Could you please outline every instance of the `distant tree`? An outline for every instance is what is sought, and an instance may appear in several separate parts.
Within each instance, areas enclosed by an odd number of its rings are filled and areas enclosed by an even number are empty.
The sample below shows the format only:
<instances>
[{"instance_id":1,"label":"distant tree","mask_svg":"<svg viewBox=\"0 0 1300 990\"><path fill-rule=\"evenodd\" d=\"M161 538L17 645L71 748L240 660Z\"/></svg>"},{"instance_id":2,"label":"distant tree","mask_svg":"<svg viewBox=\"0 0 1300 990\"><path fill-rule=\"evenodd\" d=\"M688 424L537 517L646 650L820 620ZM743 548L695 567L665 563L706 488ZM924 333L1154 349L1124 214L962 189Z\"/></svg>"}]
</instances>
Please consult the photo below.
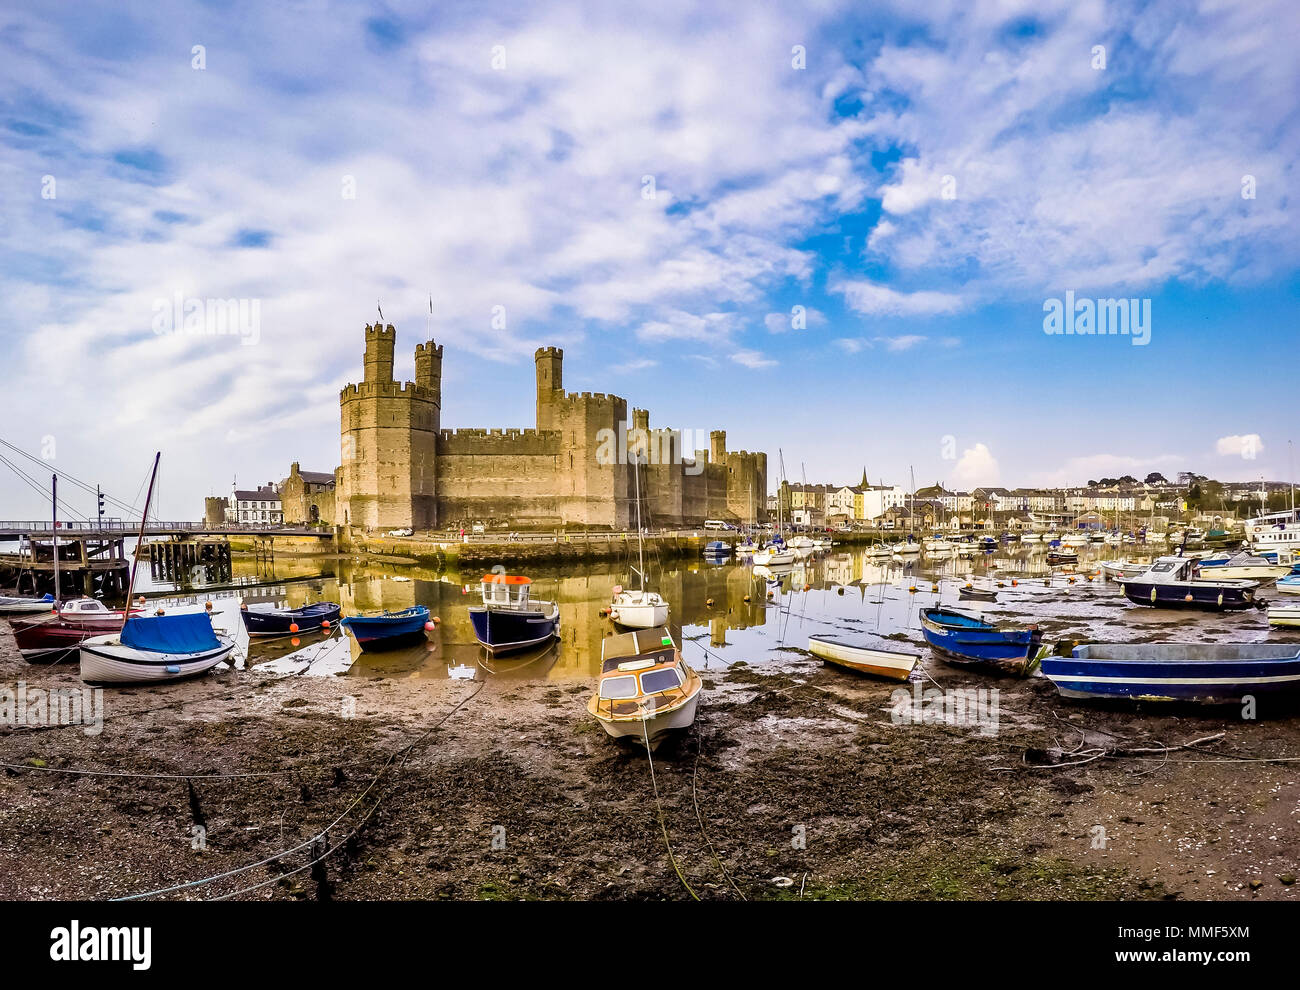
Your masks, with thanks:
<instances>
[{"instance_id":1,"label":"distant tree","mask_svg":"<svg viewBox=\"0 0 1300 990\"><path fill-rule=\"evenodd\" d=\"M1098 483L1096 480L1089 480L1087 483L1087 487L1096 487Z\"/></svg>"},{"instance_id":2,"label":"distant tree","mask_svg":"<svg viewBox=\"0 0 1300 990\"><path fill-rule=\"evenodd\" d=\"M1118 483L1123 484L1136 484L1137 482L1136 478L1130 475L1125 475L1118 479Z\"/></svg>"},{"instance_id":3,"label":"distant tree","mask_svg":"<svg viewBox=\"0 0 1300 990\"><path fill-rule=\"evenodd\" d=\"M1202 499L1202 490L1200 484L1194 481L1188 493L1187 500L1189 507L1199 507Z\"/></svg>"},{"instance_id":4,"label":"distant tree","mask_svg":"<svg viewBox=\"0 0 1300 990\"><path fill-rule=\"evenodd\" d=\"M1148 484L1167 484L1168 480L1159 472L1151 472L1146 476L1145 481Z\"/></svg>"}]
</instances>

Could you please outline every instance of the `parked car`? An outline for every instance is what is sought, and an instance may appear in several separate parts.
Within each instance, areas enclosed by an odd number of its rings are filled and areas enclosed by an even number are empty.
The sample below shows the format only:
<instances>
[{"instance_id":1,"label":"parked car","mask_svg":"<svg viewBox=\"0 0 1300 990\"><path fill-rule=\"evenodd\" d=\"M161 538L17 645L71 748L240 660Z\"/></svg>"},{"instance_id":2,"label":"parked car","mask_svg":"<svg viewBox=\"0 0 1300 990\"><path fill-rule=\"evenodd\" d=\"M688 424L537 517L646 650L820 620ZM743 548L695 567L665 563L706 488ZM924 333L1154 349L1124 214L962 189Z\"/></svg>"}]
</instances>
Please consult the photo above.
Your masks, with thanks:
<instances>
[{"instance_id":1,"label":"parked car","mask_svg":"<svg viewBox=\"0 0 1300 990\"><path fill-rule=\"evenodd\" d=\"M409 528L401 528L388 531L387 535L390 537L406 537L413 536L413 530Z\"/></svg>"}]
</instances>

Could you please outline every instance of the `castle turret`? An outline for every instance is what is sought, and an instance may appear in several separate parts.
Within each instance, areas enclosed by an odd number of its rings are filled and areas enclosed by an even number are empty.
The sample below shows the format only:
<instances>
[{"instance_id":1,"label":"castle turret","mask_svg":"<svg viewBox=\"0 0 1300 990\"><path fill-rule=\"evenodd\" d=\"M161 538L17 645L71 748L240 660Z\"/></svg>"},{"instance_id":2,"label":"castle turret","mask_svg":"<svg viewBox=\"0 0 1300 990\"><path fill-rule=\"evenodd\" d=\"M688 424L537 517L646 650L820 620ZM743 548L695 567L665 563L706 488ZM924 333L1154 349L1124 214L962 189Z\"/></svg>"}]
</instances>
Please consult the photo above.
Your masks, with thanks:
<instances>
[{"instance_id":1,"label":"castle turret","mask_svg":"<svg viewBox=\"0 0 1300 990\"><path fill-rule=\"evenodd\" d=\"M563 350L555 347L546 347L537 349L535 355L537 392L537 427L539 431L556 429L557 414L555 403L563 397L562 373Z\"/></svg>"},{"instance_id":2,"label":"castle turret","mask_svg":"<svg viewBox=\"0 0 1300 990\"><path fill-rule=\"evenodd\" d=\"M722 430L715 430L710 432L710 461L715 464L719 464L723 462L726 451L726 432Z\"/></svg>"},{"instance_id":3,"label":"castle turret","mask_svg":"<svg viewBox=\"0 0 1300 990\"><path fill-rule=\"evenodd\" d=\"M431 391L434 403L441 409L441 383L443 347L431 340L425 343L418 344L415 350L415 384L419 387Z\"/></svg>"},{"instance_id":4,"label":"castle turret","mask_svg":"<svg viewBox=\"0 0 1300 990\"><path fill-rule=\"evenodd\" d=\"M633 429L649 430L649 411L647 410L634 408L632 412L633 418Z\"/></svg>"},{"instance_id":5,"label":"castle turret","mask_svg":"<svg viewBox=\"0 0 1300 990\"><path fill-rule=\"evenodd\" d=\"M366 325L365 332L364 381L386 383L393 381L395 329L390 323L386 328L377 322L374 326Z\"/></svg>"}]
</instances>

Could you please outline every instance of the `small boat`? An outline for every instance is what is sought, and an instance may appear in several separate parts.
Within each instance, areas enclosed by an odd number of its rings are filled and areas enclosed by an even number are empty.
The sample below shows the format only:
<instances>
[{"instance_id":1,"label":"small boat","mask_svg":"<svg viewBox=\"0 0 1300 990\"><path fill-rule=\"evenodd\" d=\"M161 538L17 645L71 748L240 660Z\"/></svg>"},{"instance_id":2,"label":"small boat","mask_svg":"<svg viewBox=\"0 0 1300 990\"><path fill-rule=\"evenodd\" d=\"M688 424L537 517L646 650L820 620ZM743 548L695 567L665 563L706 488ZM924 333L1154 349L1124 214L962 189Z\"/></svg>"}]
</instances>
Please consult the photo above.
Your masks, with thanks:
<instances>
[{"instance_id":1,"label":"small boat","mask_svg":"<svg viewBox=\"0 0 1300 990\"><path fill-rule=\"evenodd\" d=\"M886 544L882 543L873 543L866 548L865 555L868 557L877 558L890 556L891 552L891 548Z\"/></svg>"},{"instance_id":2,"label":"small boat","mask_svg":"<svg viewBox=\"0 0 1300 990\"><path fill-rule=\"evenodd\" d=\"M1028 543L1036 543L1042 541L1043 537L1042 534L1035 532L1025 532L1020 536L1021 542Z\"/></svg>"},{"instance_id":3,"label":"small boat","mask_svg":"<svg viewBox=\"0 0 1300 990\"><path fill-rule=\"evenodd\" d=\"M1116 580L1122 580L1136 577L1145 572L1149 566L1148 564L1131 563L1123 560L1100 562L1099 568L1107 577Z\"/></svg>"},{"instance_id":4,"label":"small boat","mask_svg":"<svg viewBox=\"0 0 1300 990\"><path fill-rule=\"evenodd\" d=\"M198 612L155 616L134 616L127 619L119 633L86 638L79 646L81 680L94 684L112 683L121 684L173 681L202 674L228 658L234 648L234 639L229 635L215 633L208 613Z\"/></svg>"},{"instance_id":5,"label":"small boat","mask_svg":"<svg viewBox=\"0 0 1300 990\"><path fill-rule=\"evenodd\" d=\"M997 549L999 541L990 535L983 535L978 542L980 549L987 552L991 552Z\"/></svg>"},{"instance_id":6,"label":"small boat","mask_svg":"<svg viewBox=\"0 0 1300 990\"><path fill-rule=\"evenodd\" d=\"M815 543L811 538L804 536L795 536L789 540L787 545L793 549L814 549Z\"/></svg>"},{"instance_id":7,"label":"small boat","mask_svg":"<svg viewBox=\"0 0 1300 990\"><path fill-rule=\"evenodd\" d=\"M1211 562L1203 558L1200 563L1199 576L1203 578L1253 580L1267 582L1286 576L1292 570L1289 565L1269 561L1265 558L1246 553L1236 555L1221 562Z\"/></svg>"},{"instance_id":8,"label":"small boat","mask_svg":"<svg viewBox=\"0 0 1300 990\"><path fill-rule=\"evenodd\" d=\"M429 610L423 606L413 606L399 611L387 611L373 615L360 615L344 617L340 623L356 640L363 651L378 651L408 645L423 639L426 625L429 621Z\"/></svg>"},{"instance_id":9,"label":"small boat","mask_svg":"<svg viewBox=\"0 0 1300 990\"><path fill-rule=\"evenodd\" d=\"M1270 605L1267 610L1268 623L1273 626L1285 627L1300 626L1300 606L1289 604Z\"/></svg>"},{"instance_id":10,"label":"small boat","mask_svg":"<svg viewBox=\"0 0 1300 990\"><path fill-rule=\"evenodd\" d=\"M751 541L735 544L734 552L737 556L742 555L751 555L759 549L759 545Z\"/></svg>"},{"instance_id":11,"label":"small boat","mask_svg":"<svg viewBox=\"0 0 1300 990\"><path fill-rule=\"evenodd\" d=\"M1073 564L1078 562L1079 556L1077 551L1065 549L1053 549L1048 552L1046 560L1049 565L1058 565Z\"/></svg>"},{"instance_id":12,"label":"small boat","mask_svg":"<svg viewBox=\"0 0 1300 990\"><path fill-rule=\"evenodd\" d=\"M950 551L955 546L945 538L939 535L936 535L931 538L924 541L923 548L926 552L939 553Z\"/></svg>"},{"instance_id":13,"label":"small boat","mask_svg":"<svg viewBox=\"0 0 1300 990\"><path fill-rule=\"evenodd\" d=\"M694 722L703 680L683 661L680 651L666 627L636 630L602 640L602 665L596 692L589 700L587 708L611 737L634 739L646 743L652 752L668 732L689 728Z\"/></svg>"},{"instance_id":14,"label":"small boat","mask_svg":"<svg viewBox=\"0 0 1300 990\"><path fill-rule=\"evenodd\" d=\"M12 623L15 641L21 655L30 662L54 663L71 657L84 640L93 636L119 632L126 617L124 611L110 610L99 599L81 598L62 603L55 615ZM142 609L132 608L131 615L142 614Z\"/></svg>"},{"instance_id":15,"label":"small boat","mask_svg":"<svg viewBox=\"0 0 1300 990\"><path fill-rule=\"evenodd\" d=\"M921 658L918 654L881 649L847 642L832 636L814 635L809 637L808 651L824 660L864 674L900 681L905 681Z\"/></svg>"},{"instance_id":16,"label":"small boat","mask_svg":"<svg viewBox=\"0 0 1300 990\"><path fill-rule=\"evenodd\" d=\"M531 601L530 596L531 579L523 576L495 573L482 576L480 584L482 603L468 608L476 640L491 653L502 653L538 645L558 634L560 623L558 603L550 601Z\"/></svg>"},{"instance_id":17,"label":"small boat","mask_svg":"<svg viewBox=\"0 0 1300 990\"><path fill-rule=\"evenodd\" d=\"M0 615L14 615L33 614L53 611L55 604L55 599L53 595L47 593L42 598L36 598L17 596L0 596Z\"/></svg>"},{"instance_id":18,"label":"small boat","mask_svg":"<svg viewBox=\"0 0 1300 990\"><path fill-rule=\"evenodd\" d=\"M764 566L781 566L793 564L796 556L794 551L786 548L784 542L774 542L753 554L753 561L755 565Z\"/></svg>"},{"instance_id":19,"label":"small boat","mask_svg":"<svg viewBox=\"0 0 1300 990\"><path fill-rule=\"evenodd\" d=\"M1300 564L1296 564L1286 576L1279 578L1275 585L1275 590L1281 593L1292 594L1300 594Z\"/></svg>"},{"instance_id":20,"label":"small boat","mask_svg":"<svg viewBox=\"0 0 1300 990\"><path fill-rule=\"evenodd\" d=\"M1042 658L1042 671L1066 698L1129 698L1134 700L1240 704L1244 696L1290 694L1300 690L1300 647L1292 644L1217 644L1091 644L1075 647L1070 657L1052 656Z\"/></svg>"},{"instance_id":21,"label":"small boat","mask_svg":"<svg viewBox=\"0 0 1300 990\"><path fill-rule=\"evenodd\" d=\"M907 556L916 555L921 552L921 545L909 539L908 541L898 543L893 546L892 553L901 556Z\"/></svg>"},{"instance_id":22,"label":"small boat","mask_svg":"<svg viewBox=\"0 0 1300 990\"><path fill-rule=\"evenodd\" d=\"M703 547L703 552L706 556L717 557L724 557L731 554L731 547L726 543L722 541L711 541Z\"/></svg>"},{"instance_id":23,"label":"small boat","mask_svg":"<svg viewBox=\"0 0 1300 990\"><path fill-rule=\"evenodd\" d=\"M249 636L276 636L310 632L322 628L328 628L339 620L341 610L339 604L328 602L319 602L292 609L249 609L246 604L241 603L240 615Z\"/></svg>"},{"instance_id":24,"label":"small boat","mask_svg":"<svg viewBox=\"0 0 1300 990\"><path fill-rule=\"evenodd\" d=\"M1089 541L1088 535L1082 533L1071 533L1063 537L1061 542L1066 546L1080 546L1087 545Z\"/></svg>"},{"instance_id":25,"label":"small boat","mask_svg":"<svg viewBox=\"0 0 1300 990\"><path fill-rule=\"evenodd\" d=\"M1020 676L1026 675L1032 667L1039 647L1041 632L1036 626L1020 629L1001 630L978 614L944 606L920 608L920 618L923 635L933 651L947 661L956 665L977 667Z\"/></svg>"},{"instance_id":26,"label":"small boat","mask_svg":"<svg viewBox=\"0 0 1300 990\"><path fill-rule=\"evenodd\" d=\"M969 585L959 589L959 598L963 600L969 600L991 602L997 601L997 592L993 589L980 588Z\"/></svg>"},{"instance_id":27,"label":"small boat","mask_svg":"<svg viewBox=\"0 0 1300 990\"><path fill-rule=\"evenodd\" d=\"M1159 557L1146 571L1134 578L1125 579L1121 585L1121 591L1133 604L1170 608L1186 608L1208 610L1238 610L1255 606L1254 592L1258 586L1255 582L1226 580L1219 581L1195 578L1196 559L1180 556Z\"/></svg>"},{"instance_id":28,"label":"small boat","mask_svg":"<svg viewBox=\"0 0 1300 990\"><path fill-rule=\"evenodd\" d=\"M614 622L627 628L638 629L647 629L662 625L668 620L669 604L660 594L643 589L629 590L616 587L610 608L610 615Z\"/></svg>"}]
</instances>

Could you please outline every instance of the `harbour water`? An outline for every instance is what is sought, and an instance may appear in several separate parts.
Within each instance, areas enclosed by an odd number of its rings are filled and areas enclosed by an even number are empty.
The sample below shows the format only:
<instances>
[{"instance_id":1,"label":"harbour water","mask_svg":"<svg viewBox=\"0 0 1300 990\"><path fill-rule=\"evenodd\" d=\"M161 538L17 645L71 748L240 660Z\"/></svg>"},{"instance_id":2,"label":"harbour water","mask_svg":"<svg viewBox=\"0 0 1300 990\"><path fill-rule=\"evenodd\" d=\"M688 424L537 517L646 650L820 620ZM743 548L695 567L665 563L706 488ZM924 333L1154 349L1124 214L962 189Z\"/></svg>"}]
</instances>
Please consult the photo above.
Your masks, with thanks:
<instances>
[{"instance_id":1,"label":"harbour water","mask_svg":"<svg viewBox=\"0 0 1300 990\"><path fill-rule=\"evenodd\" d=\"M1100 546L1081 548L1079 564L1065 568L1048 566L1045 547L1014 545L971 557L929 555L908 559L872 557L862 546L818 551L776 572L741 559L719 563L684 558L650 565L650 584L671 602L670 624L680 629L686 660L702 670L721 669L737 661L783 671L807 662L807 636L830 633L888 649L915 649L931 665L916 616L921 606L956 603L965 584L997 590L997 602L962 602L999 620L1040 625L1045 644L1060 640L1204 642L1297 641L1300 631L1269 627L1262 610L1228 613L1173 612L1133 606L1122 597L1118 582L1102 577L1096 566L1105 559L1148 560L1162 549ZM199 582L183 587L142 577L140 586L156 608L195 608L212 601L216 624L235 632L245 662L269 672L322 675L446 678L452 668L532 680L581 681L597 676L602 640L618 630L601 612L616 588L633 582L626 564L530 569L533 598L559 601L562 626L558 642L538 650L489 660L475 641L466 606L478 601L481 572L460 573L334 558L287 557L271 561L236 560L234 578L244 588L207 591ZM426 606L438 622L422 644L389 652L364 654L344 631L249 641L237 616L241 601L252 607L295 607L321 600L340 602L344 615Z\"/></svg>"}]
</instances>

